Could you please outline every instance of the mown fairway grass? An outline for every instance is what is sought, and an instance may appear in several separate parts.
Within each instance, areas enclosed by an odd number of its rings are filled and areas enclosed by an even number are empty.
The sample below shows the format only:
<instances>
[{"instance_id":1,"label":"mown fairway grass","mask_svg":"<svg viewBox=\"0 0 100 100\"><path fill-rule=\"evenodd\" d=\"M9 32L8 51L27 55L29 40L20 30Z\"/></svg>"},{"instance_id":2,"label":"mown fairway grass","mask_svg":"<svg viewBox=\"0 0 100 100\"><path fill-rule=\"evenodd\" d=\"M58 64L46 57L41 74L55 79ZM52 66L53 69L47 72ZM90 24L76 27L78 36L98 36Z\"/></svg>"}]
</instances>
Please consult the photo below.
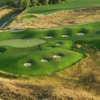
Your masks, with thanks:
<instances>
[{"instance_id":1,"label":"mown fairway grass","mask_svg":"<svg viewBox=\"0 0 100 100\"><path fill-rule=\"evenodd\" d=\"M65 2L61 4L52 5L46 6L33 7L26 10L25 13L29 13L42 14L48 14L53 13L57 11L64 10L74 9L83 8L95 7L100 6L100 0L74 0L71 2Z\"/></svg>"},{"instance_id":2,"label":"mown fairway grass","mask_svg":"<svg viewBox=\"0 0 100 100\"><path fill-rule=\"evenodd\" d=\"M100 22L96 22L94 23L77 26L72 26L68 28L64 28L46 29L42 29L26 30L19 32L9 32L1 33L0 36L0 43L1 45L2 41L9 41L15 38L16 36L16 39L20 39L25 40L37 38L46 41L46 43L40 45L28 47L26 48L18 48L7 46L3 46L5 45L0 46L0 52L1 50L0 59L0 68L1 70L15 74L22 75L26 75L30 76L35 75L46 75L51 74L69 67L76 62L83 58L85 56L81 53L80 53L71 50L74 45L74 43L89 43L93 44L99 48L100 49L99 43L100 41L100 30L99 25L100 27ZM32 64L32 66L28 67L24 67L24 63L27 62L31 62ZM53 58L53 54L54 56L55 54L59 54L63 56L60 58ZM48 59L48 62L44 63L40 61L42 59ZM62 34L66 34L70 36L63 39ZM45 37L47 36L51 36L54 38L50 39L46 39ZM77 33L84 33L84 35L80 36L77 35ZM56 45L56 43L61 43L60 47ZM37 44L39 42L38 40ZM48 47L53 47L51 48Z\"/></svg>"}]
</instances>

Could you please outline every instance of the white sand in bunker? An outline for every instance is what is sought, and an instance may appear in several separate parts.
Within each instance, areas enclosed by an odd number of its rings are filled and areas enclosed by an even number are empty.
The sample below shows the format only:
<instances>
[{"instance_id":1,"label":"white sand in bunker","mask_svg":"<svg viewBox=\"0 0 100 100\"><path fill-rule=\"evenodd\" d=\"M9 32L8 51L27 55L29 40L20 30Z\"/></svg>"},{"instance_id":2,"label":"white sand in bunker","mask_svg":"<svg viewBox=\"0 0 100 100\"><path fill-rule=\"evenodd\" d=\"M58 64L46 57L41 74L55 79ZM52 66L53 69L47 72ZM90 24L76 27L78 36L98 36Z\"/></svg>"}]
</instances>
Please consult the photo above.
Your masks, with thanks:
<instances>
[{"instance_id":1,"label":"white sand in bunker","mask_svg":"<svg viewBox=\"0 0 100 100\"><path fill-rule=\"evenodd\" d=\"M24 62L24 67L28 67L32 66L32 63L28 62L26 62L25 64Z\"/></svg>"},{"instance_id":2,"label":"white sand in bunker","mask_svg":"<svg viewBox=\"0 0 100 100\"><path fill-rule=\"evenodd\" d=\"M50 49L55 48L52 46L47 47Z\"/></svg>"},{"instance_id":3,"label":"white sand in bunker","mask_svg":"<svg viewBox=\"0 0 100 100\"><path fill-rule=\"evenodd\" d=\"M53 55L53 58L62 58L62 56L60 55Z\"/></svg>"},{"instance_id":4,"label":"white sand in bunker","mask_svg":"<svg viewBox=\"0 0 100 100\"><path fill-rule=\"evenodd\" d=\"M48 60L46 59L41 59L40 61L44 63L48 62Z\"/></svg>"},{"instance_id":5,"label":"white sand in bunker","mask_svg":"<svg viewBox=\"0 0 100 100\"><path fill-rule=\"evenodd\" d=\"M69 35L65 34L63 34L62 37L69 37Z\"/></svg>"},{"instance_id":6,"label":"white sand in bunker","mask_svg":"<svg viewBox=\"0 0 100 100\"><path fill-rule=\"evenodd\" d=\"M75 35L80 35L81 36L86 34L83 33L78 33Z\"/></svg>"},{"instance_id":7,"label":"white sand in bunker","mask_svg":"<svg viewBox=\"0 0 100 100\"><path fill-rule=\"evenodd\" d=\"M52 36L47 36L44 38L48 39L52 39L54 37Z\"/></svg>"},{"instance_id":8,"label":"white sand in bunker","mask_svg":"<svg viewBox=\"0 0 100 100\"><path fill-rule=\"evenodd\" d=\"M55 45L57 46L61 46L63 44L61 43L56 43Z\"/></svg>"}]
</instances>

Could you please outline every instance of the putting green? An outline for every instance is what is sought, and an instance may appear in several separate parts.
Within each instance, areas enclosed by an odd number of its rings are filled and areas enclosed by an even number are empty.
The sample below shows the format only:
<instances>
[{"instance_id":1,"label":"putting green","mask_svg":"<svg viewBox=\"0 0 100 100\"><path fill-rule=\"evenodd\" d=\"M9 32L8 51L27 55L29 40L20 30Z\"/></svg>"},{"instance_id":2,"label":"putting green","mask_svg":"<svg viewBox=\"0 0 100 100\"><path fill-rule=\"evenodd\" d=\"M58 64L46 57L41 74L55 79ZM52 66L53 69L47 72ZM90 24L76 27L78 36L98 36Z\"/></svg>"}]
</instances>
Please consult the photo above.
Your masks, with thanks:
<instances>
[{"instance_id":1,"label":"putting green","mask_svg":"<svg viewBox=\"0 0 100 100\"><path fill-rule=\"evenodd\" d=\"M0 41L0 46L10 46L19 48L23 48L28 47L40 45L40 44L45 43L45 41L40 39L10 39L12 40L8 40Z\"/></svg>"}]
</instances>

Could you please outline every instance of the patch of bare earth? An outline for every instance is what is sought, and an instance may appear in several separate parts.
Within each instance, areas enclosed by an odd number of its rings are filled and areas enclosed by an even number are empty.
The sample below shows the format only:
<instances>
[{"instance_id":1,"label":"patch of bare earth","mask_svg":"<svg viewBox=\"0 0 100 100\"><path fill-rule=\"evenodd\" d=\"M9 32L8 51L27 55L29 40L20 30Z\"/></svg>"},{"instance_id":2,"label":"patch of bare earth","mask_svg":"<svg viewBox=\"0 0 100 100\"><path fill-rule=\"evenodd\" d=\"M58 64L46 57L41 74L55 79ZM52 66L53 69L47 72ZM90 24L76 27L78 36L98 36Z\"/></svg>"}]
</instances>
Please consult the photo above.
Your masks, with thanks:
<instances>
[{"instance_id":1,"label":"patch of bare earth","mask_svg":"<svg viewBox=\"0 0 100 100\"><path fill-rule=\"evenodd\" d=\"M97 20L100 20L100 7L96 8L94 8L80 9L76 10L62 11L52 14L45 16L36 20L26 24L20 27L19 28L19 29L34 28L49 28L60 27L64 27L68 25L76 24L85 23Z\"/></svg>"},{"instance_id":2,"label":"patch of bare earth","mask_svg":"<svg viewBox=\"0 0 100 100\"><path fill-rule=\"evenodd\" d=\"M84 44L79 47L81 48L77 48L77 46L74 48L75 50L84 51L86 55L86 57L82 60L71 67L67 69L50 76L33 77L28 79L23 79L25 78L19 79L7 79L1 78L0 81L0 98L4 100L43 100L100 100L100 53L97 49L90 45L84 45Z\"/></svg>"},{"instance_id":3,"label":"patch of bare earth","mask_svg":"<svg viewBox=\"0 0 100 100\"><path fill-rule=\"evenodd\" d=\"M14 11L16 9L12 8L6 8L2 10L0 10L0 19L4 17L6 15Z\"/></svg>"},{"instance_id":4,"label":"patch of bare earth","mask_svg":"<svg viewBox=\"0 0 100 100\"><path fill-rule=\"evenodd\" d=\"M10 29L16 27L18 24L19 27L25 25L23 23L27 24L32 21L36 19L37 18L43 17L45 15L41 14L28 14L22 13L17 16L15 18L9 25L4 28L6 29ZM21 26L21 24L22 24L22 25Z\"/></svg>"}]
</instances>

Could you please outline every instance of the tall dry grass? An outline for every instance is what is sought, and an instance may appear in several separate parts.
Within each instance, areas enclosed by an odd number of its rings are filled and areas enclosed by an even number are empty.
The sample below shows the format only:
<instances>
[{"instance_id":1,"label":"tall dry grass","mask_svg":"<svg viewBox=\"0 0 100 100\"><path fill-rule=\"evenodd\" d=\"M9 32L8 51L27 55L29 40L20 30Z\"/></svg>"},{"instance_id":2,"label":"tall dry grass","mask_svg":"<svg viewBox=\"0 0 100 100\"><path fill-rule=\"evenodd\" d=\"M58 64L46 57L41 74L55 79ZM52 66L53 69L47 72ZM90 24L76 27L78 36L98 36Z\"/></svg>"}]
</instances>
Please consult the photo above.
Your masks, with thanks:
<instances>
[{"instance_id":1,"label":"tall dry grass","mask_svg":"<svg viewBox=\"0 0 100 100\"><path fill-rule=\"evenodd\" d=\"M100 62L100 52L97 50L88 45L82 45L80 46L82 47L77 50L83 50L86 54L87 55L86 58L85 58L76 64L71 67L67 69L50 76L32 77L27 79L23 78L19 78L15 79L14 78L10 79L4 78L0 78L0 98L4 100L100 100ZM78 48L74 48L76 49Z\"/></svg>"},{"instance_id":2,"label":"tall dry grass","mask_svg":"<svg viewBox=\"0 0 100 100\"><path fill-rule=\"evenodd\" d=\"M19 27L19 29L34 28L49 28L60 27L64 27L71 24L77 24L89 22L97 20L100 20L100 7L96 8L94 8L80 9L76 10L62 11L52 14L45 16L41 18L35 19L37 20L31 21L32 22L26 24Z\"/></svg>"}]
</instances>

